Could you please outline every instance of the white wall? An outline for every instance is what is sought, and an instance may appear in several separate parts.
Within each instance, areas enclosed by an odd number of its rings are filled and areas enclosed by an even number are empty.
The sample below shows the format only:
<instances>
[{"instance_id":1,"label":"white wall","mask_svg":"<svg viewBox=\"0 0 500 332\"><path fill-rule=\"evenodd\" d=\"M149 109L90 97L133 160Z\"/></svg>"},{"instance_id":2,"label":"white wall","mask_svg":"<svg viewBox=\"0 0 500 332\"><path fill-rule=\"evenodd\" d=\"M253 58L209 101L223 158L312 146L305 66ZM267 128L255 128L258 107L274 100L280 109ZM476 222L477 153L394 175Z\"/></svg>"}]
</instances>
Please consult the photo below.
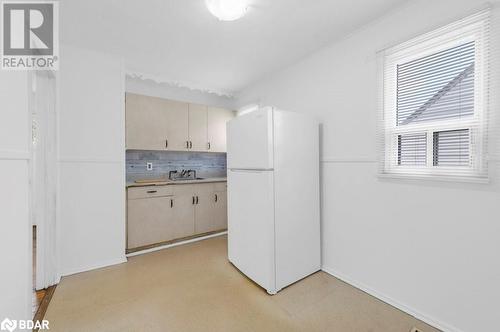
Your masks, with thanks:
<instances>
[{"instance_id":1,"label":"white wall","mask_svg":"<svg viewBox=\"0 0 500 332\"><path fill-rule=\"evenodd\" d=\"M443 329L453 331L489 332L498 330L497 318L500 300L500 265L497 260L500 249L500 181L498 151L492 151L496 159L490 162L491 184L448 183L424 181L383 180L377 177L376 133L377 123L377 70L376 51L401 42L467 15L483 4L481 0L442 0L436 1L414 0L373 23L286 69L244 90L239 97L240 105L257 101L286 109L307 112L319 118L322 123L322 199L323 265L325 270ZM491 95L498 96L498 80Z\"/></svg>"},{"instance_id":2,"label":"white wall","mask_svg":"<svg viewBox=\"0 0 500 332\"><path fill-rule=\"evenodd\" d=\"M233 109L235 104L235 99L230 97L217 95L217 94L205 92L198 90L193 90L182 87L178 87L165 83L159 83L149 79L143 79L127 77L126 80L126 91L139 94L175 100L201 104L205 105L230 109Z\"/></svg>"},{"instance_id":3,"label":"white wall","mask_svg":"<svg viewBox=\"0 0 500 332\"><path fill-rule=\"evenodd\" d=\"M0 219L0 295L0 321L7 317L11 319L31 319L32 268L31 241L32 227L29 215L29 189L28 178L29 166L31 125L28 104L28 74L24 72L14 72L0 71Z\"/></svg>"},{"instance_id":4,"label":"white wall","mask_svg":"<svg viewBox=\"0 0 500 332\"><path fill-rule=\"evenodd\" d=\"M108 55L63 45L61 49L61 60L58 85L60 97L59 116L59 235L60 271L62 275L70 274L125 261L125 192L124 83L125 85L122 59Z\"/></svg>"}]
</instances>

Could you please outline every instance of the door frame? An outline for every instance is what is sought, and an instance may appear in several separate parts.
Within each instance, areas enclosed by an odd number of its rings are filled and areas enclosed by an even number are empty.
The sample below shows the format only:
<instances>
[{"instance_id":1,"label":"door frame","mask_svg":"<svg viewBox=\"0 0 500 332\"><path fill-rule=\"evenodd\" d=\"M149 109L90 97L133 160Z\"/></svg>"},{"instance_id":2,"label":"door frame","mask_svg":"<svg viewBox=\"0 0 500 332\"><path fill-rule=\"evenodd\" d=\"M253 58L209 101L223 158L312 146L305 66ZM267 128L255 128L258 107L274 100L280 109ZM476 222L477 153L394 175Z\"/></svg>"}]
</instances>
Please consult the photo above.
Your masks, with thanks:
<instances>
[{"instance_id":1,"label":"door frame","mask_svg":"<svg viewBox=\"0 0 500 332\"><path fill-rule=\"evenodd\" d=\"M32 225L36 225L37 232L36 237L36 271L34 289L38 290L47 288L58 283L60 278L58 270L57 235L57 223L58 165L57 161L58 141L58 126L57 119L58 95L57 76L49 71L37 71L30 74L30 83L29 100L32 125L32 138L30 148L30 193L31 219Z\"/></svg>"}]
</instances>

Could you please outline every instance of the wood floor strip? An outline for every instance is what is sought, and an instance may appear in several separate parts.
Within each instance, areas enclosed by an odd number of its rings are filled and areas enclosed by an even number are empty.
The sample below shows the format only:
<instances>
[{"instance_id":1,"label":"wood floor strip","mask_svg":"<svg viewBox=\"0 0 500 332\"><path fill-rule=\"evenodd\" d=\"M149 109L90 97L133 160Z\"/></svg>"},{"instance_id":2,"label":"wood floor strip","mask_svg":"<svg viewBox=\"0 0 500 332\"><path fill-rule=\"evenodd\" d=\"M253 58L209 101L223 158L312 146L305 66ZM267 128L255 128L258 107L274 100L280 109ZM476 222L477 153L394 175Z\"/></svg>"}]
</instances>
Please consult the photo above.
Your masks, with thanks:
<instances>
[{"instance_id":1,"label":"wood floor strip","mask_svg":"<svg viewBox=\"0 0 500 332\"><path fill-rule=\"evenodd\" d=\"M36 313L34 317L34 322L43 320L48 307L54 293L57 286L57 284L46 289L45 295L44 296ZM33 329L34 332L38 332L38 329Z\"/></svg>"}]
</instances>

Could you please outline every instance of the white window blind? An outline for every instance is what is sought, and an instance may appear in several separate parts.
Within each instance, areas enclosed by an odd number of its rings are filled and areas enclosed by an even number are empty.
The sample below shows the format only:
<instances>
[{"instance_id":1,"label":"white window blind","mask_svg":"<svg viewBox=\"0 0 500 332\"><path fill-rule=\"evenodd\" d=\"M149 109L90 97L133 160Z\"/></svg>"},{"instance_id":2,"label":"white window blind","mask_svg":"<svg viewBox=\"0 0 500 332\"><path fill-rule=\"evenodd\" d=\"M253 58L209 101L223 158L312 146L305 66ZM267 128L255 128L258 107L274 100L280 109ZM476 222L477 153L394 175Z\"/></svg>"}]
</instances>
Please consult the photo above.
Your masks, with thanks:
<instances>
[{"instance_id":1,"label":"white window blind","mask_svg":"<svg viewBox=\"0 0 500 332\"><path fill-rule=\"evenodd\" d=\"M381 117L381 164L380 173L388 175L459 179L467 178L483 179L487 178L487 163L486 159L489 56L489 9L476 14L437 30L383 51L381 55L382 76Z\"/></svg>"},{"instance_id":2,"label":"white window blind","mask_svg":"<svg viewBox=\"0 0 500 332\"><path fill-rule=\"evenodd\" d=\"M427 150L427 137L426 133L418 133L416 134L406 134L398 135L398 157L397 164L399 165L426 166Z\"/></svg>"},{"instance_id":3,"label":"white window blind","mask_svg":"<svg viewBox=\"0 0 500 332\"><path fill-rule=\"evenodd\" d=\"M474 81L475 47L474 40L409 62L397 65L397 117L398 125L404 125L413 123L473 116L474 112Z\"/></svg>"},{"instance_id":4,"label":"white window blind","mask_svg":"<svg viewBox=\"0 0 500 332\"><path fill-rule=\"evenodd\" d=\"M467 167L471 165L470 154L470 134L468 129L462 129L460 130L455 130L434 132L433 143L433 166L463 166Z\"/></svg>"}]
</instances>

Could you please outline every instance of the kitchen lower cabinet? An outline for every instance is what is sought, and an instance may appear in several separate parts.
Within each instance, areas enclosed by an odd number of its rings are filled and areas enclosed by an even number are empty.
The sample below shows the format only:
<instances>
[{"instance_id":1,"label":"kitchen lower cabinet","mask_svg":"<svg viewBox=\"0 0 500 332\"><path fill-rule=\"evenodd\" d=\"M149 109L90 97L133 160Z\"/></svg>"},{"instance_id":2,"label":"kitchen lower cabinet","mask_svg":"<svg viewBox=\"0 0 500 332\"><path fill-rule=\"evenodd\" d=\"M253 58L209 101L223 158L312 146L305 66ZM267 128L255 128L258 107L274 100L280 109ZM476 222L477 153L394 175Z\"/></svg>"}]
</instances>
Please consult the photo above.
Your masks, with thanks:
<instances>
[{"instance_id":1,"label":"kitchen lower cabinet","mask_svg":"<svg viewBox=\"0 0 500 332\"><path fill-rule=\"evenodd\" d=\"M219 191L214 193L215 208L214 211L213 226L214 230L227 229L227 218L228 220L227 211L227 191Z\"/></svg>"},{"instance_id":2,"label":"kitchen lower cabinet","mask_svg":"<svg viewBox=\"0 0 500 332\"><path fill-rule=\"evenodd\" d=\"M127 251L133 251L145 247L168 242L175 240L227 229L227 186L225 182L215 183L179 184L160 186L130 187L127 192L128 199L127 206Z\"/></svg>"},{"instance_id":3,"label":"kitchen lower cabinet","mask_svg":"<svg viewBox=\"0 0 500 332\"><path fill-rule=\"evenodd\" d=\"M193 193L193 189L192 185L175 185L173 189L174 196L173 197L173 218L175 221L176 228L175 229L176 238L181 238L191 236L194 234L195 228L195 216L194 209L195 199Z\"/></svg>"},{"instance_id":4,"label":"kitchen lower cabinet","mask_svg":"<svg viewBox=\"0 0 500 332\"><path fill-rule=\"evenodd\" d=\"M195 194L196 195L195 214L195 233L200 234L217 230L214 226L215 212L215 206L214 193L213 186L208 185L201 185L197 186Z\"/></svg>"},{"instance_id":5,"label":"kitchen lower cabinet","mask_svg":"<svg viewBox=\"0 0 500 332\"><path fill-rule=\"evenodd\" d=\"M171 203L172 197L158 197L131 199L128 202L128 220L127 225L128 229L127 244L127 248L135 248L170 240L176 238L175 229L176 229L173 217L173 208L171 208Z\"/></svg>"}]
</instances>

